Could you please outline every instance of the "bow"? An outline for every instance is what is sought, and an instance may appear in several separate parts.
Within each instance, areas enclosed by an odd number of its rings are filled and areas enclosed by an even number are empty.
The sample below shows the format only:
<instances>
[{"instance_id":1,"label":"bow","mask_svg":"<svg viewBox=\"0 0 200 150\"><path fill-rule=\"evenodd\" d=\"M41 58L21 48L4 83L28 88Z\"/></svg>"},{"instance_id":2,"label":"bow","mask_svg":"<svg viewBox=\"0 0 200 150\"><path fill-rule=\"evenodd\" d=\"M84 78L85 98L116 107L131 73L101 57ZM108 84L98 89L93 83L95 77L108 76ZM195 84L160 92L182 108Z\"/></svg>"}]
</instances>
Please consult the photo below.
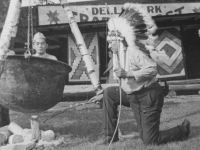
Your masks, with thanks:
<instances>
[{"instance_id":1,"label":"bow","mask_svg":"<svg viewBox=\"0 0 200 150\"><path fill-rule=\"evenodd\" d=\"M116 27L113 19L111 14L109 10L109 8L106 2L105 4L107 9L110 15L110 19L112 20L114 26L116 37L118 50L117 52L113 52L113 70L119 69L121 68L119 54L120 49L120 45L119 41ZM110 147L116 133L118 128L120 119L121 111L122 95L121 83L121 79L119 77L119 85L120 91L119 89L120 95L120 106L119 110L117 123L113 136L107 149L108 150L109 150Z\"/></svg>"}]
</instances>

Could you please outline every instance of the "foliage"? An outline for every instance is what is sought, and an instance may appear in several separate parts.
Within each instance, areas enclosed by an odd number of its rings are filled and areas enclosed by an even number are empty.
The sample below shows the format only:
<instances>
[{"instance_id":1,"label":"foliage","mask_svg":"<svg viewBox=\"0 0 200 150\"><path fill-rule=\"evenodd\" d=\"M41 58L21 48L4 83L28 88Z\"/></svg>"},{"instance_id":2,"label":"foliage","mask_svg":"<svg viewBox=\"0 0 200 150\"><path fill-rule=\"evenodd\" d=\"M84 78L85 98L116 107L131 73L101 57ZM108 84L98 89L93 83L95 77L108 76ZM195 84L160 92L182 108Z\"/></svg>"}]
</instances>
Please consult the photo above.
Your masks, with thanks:
<instances>
[{"instance_id":1,"label":"foliage","mask_svg":"<svg viewBox=\"0 0 200 150\"><path fill-rule=\"evenodd\" d=\"M26 41L27 33L27 20L28 12L28 8L21 8L21 11L19 21L18 28L17 37L19 40L20 41ZM4 24L4 22L5 22L8 10L10 1L6 0L0 0L0 23ZM34 17L36 17L35 15Z\"/></svg>"},{"instance_id":2,"label":"foliage","mask_svg":"<svg viewBox=\"0 0 200 150\"><path fill-rule=\"evenodd\" d=\"M7 10L9 5L9 1L5 0L1 0L0 3L0 15L1 13L0 18L0 22L4 22L7 14Z\"/></svg>"}]
</instances>

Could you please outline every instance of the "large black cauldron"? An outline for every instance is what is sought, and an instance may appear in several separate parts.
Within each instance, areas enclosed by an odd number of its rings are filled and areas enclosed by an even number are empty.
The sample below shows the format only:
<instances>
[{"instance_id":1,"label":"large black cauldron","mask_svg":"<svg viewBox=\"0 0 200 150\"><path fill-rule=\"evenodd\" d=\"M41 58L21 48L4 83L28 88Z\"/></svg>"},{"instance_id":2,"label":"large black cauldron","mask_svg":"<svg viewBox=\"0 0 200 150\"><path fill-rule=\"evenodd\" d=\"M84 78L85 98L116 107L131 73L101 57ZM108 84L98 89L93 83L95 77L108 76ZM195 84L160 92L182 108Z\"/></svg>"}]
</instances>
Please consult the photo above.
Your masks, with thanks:
<instances>
[{"instance_id":1,"label":"large black cauldron","mask_svg":"<svg viewBox=\"0 0 200 150\"><path fill-rule=\"evenodd\" d=\"M11 56L9 55L5 61L0 61L0 69L1 73L0 82L0 104L12 110L20 112L29 113L36 113L44 111L52 107L58 103L62 97L66 79L67 75L71 71L71 67L65 63L53 60L35 57L31 57L27 59L22 55L15 55Z\"/></svg>"}]
</instances>

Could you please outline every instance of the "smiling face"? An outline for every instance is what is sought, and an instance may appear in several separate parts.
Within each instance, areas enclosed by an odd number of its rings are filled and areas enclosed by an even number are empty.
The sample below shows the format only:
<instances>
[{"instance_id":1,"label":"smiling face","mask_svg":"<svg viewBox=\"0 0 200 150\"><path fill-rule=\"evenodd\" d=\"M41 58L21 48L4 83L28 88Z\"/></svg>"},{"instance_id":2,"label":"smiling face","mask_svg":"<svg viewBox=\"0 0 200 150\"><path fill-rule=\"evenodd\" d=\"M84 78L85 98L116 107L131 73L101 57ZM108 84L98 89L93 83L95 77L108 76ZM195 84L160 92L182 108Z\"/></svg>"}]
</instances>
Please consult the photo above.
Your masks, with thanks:
<instances>
[{"instance_id":1,"label":"smiling face","mask_svg":"<svg viewBox=\"0 0 200 150\"><path fill-rule=\"evenodd\" d=\"M48 46L48 44L47 44L45 39L41 38L37 39L36 39L33 44L33 48L35 49L37 54L42 55L45 53Z\"/></svg>"}]
</instances>

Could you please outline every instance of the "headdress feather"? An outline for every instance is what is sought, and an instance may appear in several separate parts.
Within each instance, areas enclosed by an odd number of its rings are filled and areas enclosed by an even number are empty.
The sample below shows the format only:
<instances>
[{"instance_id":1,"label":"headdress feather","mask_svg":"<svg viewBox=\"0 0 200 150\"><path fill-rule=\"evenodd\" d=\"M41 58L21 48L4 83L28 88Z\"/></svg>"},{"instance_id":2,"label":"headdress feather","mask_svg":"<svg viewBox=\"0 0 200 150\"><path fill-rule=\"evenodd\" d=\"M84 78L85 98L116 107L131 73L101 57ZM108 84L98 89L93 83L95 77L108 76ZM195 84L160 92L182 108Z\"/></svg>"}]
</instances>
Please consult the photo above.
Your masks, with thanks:
<instances>
[{"instance_id":1,"label":"headdress feather","mask_svg":"<svg viewBox=\"0 0 200 150\"><path fill-rule=\"evenodd\" d=\"M146 49L150 51L154 50L154 41L157 37L153 35L155 32L157 28L157 27L153 19L143 7L143 6L139 4L129 3L125 3L120 14L117 18L113 18L108 21L108 29L109 29L107 41L108 40L112 40L114 37L112 39L110 38L111 36L110 31L115 32L116 30L121 33L120 40L121 40L125 39L128 45L128 46L135 47L136 44L137 46L136 40L136 36L139 40L141 36L142 39L147 39L146 46L145 44ZM139 49L139 47L136 48Z\"/></svg>"}]
</instances>

